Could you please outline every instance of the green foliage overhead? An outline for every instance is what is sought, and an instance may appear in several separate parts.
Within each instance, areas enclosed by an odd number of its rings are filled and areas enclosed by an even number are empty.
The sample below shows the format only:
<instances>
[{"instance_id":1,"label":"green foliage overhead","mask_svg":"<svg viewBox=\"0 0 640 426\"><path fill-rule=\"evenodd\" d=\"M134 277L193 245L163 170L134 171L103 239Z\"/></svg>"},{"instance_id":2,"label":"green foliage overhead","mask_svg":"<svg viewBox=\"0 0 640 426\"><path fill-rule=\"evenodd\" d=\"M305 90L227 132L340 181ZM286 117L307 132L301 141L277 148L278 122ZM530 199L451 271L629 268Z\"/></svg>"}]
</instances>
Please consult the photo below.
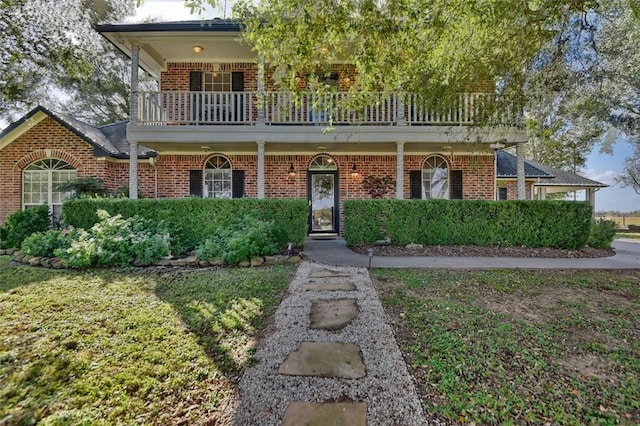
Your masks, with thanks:
<instances>
[{"instance_id":1,"label":"green foliage overhead","mask_svg":"<svg viewBox=\"0 0 640 426\"><path fill-rule=\"evenodd\" d=\"M412 242L428 245L456 245L549 247L575 249L585 247L591 231L592 209L588 203L561 201L504 201L500 202L481 200L348 200L344 202L345 226L345 239L350 246L372 243L389 237L395 245L405 245Z\"/></svg>"},{"instance_id":2,"label":"green foliage overhead","mask_svg":"<svg viewBox=\"0 0 640 426\"><path fill-rule=\"evenodd\" d=\"M245 37L263 56L266 63L275 68L276 83L294 90L299 87L295 77L329 70L331 64L345 60L355 65L357 72L353 86L356 91L401 91L425 94L430 98L443 98L466 90L471 83L486 80L497 82L504 93L517 95L522 92L525 72L543 46L562 33L572 15L583 13L598 4L593 1L553 0L543 2L527 1L508 2L502 0L476 1L424 0L397 0L387 1L335 0L316 2L293 0L273 0L258 2L246 0L237 5L235 12L245 25Z\"/></svg>"},{"instance_id":3,"label":"green foliage overhead","mask_svg":"<svg viewBox=\"0 0 640 426\"><path fill-rule=\"evenodd\" d=\"M279 247L285 247L290 242L297 246L302 246L306 237L308 208L306 200L296 199L236 199L232 200L195 198L171 199L141 199L137 200L105 198L96 199L75 199L65 202L62 209L65 223L74 227L88 229L98 221L96 210L101 209L113 215L120 214L124 217L139 216L156 222L165 221L171 235L172 254L184 254L194 249L218 229L230 227L235 220L250 213L256 214L261 220L274 222L274 238Z\"/></svg>"}]
</instances>

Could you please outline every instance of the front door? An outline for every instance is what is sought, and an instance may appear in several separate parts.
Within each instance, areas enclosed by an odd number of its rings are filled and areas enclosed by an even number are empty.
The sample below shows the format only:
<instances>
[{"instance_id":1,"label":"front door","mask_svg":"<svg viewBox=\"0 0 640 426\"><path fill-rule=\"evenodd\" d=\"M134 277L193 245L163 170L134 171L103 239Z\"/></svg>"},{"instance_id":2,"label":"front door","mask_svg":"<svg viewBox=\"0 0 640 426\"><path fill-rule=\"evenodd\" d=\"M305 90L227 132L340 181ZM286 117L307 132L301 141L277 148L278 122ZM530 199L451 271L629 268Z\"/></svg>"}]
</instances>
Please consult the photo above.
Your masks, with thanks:
<instances>
[{"instance_id":1,"label":"front door","mask_svg":"<svg viewBox=\"0 0 640 426\"><path fill-rule=\"evenodd\" d=\"M322 172L316 172L310 171L308 179L310 214L309 220L310 224L310 233L337 233L339 224L337 183L338 173L326 171Z\"/></svg>"}]
</instances>

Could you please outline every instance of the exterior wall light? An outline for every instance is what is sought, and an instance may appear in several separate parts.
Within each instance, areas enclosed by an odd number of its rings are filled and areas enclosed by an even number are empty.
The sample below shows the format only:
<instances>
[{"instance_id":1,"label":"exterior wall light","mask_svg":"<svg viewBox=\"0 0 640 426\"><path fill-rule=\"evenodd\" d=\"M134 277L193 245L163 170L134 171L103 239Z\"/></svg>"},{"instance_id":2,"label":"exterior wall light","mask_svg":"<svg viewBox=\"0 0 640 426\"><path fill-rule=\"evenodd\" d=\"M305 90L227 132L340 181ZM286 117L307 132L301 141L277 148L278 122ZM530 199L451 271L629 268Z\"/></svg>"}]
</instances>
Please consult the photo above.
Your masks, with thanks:
<instances>
[{"instance_id":1,"label":"exterior wall light","mask_svg":"<svg viewBox=\"0 0 640 426\"><path fill-rule=\"evenodd\" d=\"M289 171L288 173L290 177L295 177L296 175L295 169L292 162L291 164L290 162L290 166Z\"/></svg>"},{"instance_id":2,"label":"exterior wall light","mask_svg":"<svg viewBox=\"0 0 640 426\"><path fill-rule=\"evenodd\" d=\"M192 47L194 52L198 54L203 53L201 52L205 49L201 46L199 45L195 45Z\"/></svg>"},{"instance_id":3,"label":"exterior wall light","mask_svg":"<svg viewBox=\"0 0 640 426\"><path fill-rule=\"evenodd\" d=\"M358 177L359 173L358 174L357 168L355 163L353 163L353 165L351 169L351 176L354 177Z\"/></svg>"}]
</instances>

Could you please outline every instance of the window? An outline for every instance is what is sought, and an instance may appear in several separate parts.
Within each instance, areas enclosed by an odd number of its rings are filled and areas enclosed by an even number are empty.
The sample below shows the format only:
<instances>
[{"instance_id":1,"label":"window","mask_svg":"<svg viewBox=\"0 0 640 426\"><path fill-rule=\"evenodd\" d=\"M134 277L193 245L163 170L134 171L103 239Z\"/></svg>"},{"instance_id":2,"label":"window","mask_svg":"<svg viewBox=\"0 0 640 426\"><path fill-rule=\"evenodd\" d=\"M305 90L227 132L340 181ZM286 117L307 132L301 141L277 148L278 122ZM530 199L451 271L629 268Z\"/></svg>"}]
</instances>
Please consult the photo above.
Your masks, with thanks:
<instances>
[{"instance_id":1,"label":"window","mask_svg":"<svg viewBox=\"0 0 640 426\"><path fill-rule=\"evenodd\" d=\"M447 162L443 157L437 156L431 156L425 160L422 170L422 199L449 199L449 171Z\"/></svg>"},{"instance_id":2,"label":"window","mask_svg":"<svg viewBox=\"0 0 640 426\"><path fill-rule=\"evenodd\" d=\"M217 72L213 73L209 72L204 73L203 89L204 91L223 92L232 92L232 74L229 72Z\"/></svg>"},{"instance_id":3,"label":"window","mask_svg":"<svg viewBox=\"0 0 640 426\"><path fill-rule=\"evenodd\" d=\"M314 171L329 170L335 171L337 168L335 162L331 156L323 154L314 158L310 164L309 169Z\"/></svg>"},{"instance_id":4,"label":"window","mask_svg":"<svg viewBox=\"0 0 640 426\"><path fill-rule=\"evenodd\" d=\"M61 220L61 205L74 194L71 192L64 192L57 189L59 185L75 180L77 172L71 165L61 160L55 159L45 159L34 162L26 168L23 173L23 201L24 209L44 204L48 205L54 220Z\"/></svg>"},{"instance_id":5,"label":"window","mask_svg":"<svg viewBox=\"0 0 640 426\"><path fill-rule=\"evenodd\" d=\"M205 164L204 175L204 189L203 196L206 198L232 198L232 170L231 165L228 159L220 155L212 156Z\"/></svg>"},{"instance_id":6,"label":"window","mask_svg":"<svg viewBox=\"0 0 640 426\"><path fill-rule=\"evenodd\" d=\"M498 194L498 199L501 200L507 200L508 198L507 188L505 187L502 187L498 188L499 193Z\"/></svg>"}]
</instances>

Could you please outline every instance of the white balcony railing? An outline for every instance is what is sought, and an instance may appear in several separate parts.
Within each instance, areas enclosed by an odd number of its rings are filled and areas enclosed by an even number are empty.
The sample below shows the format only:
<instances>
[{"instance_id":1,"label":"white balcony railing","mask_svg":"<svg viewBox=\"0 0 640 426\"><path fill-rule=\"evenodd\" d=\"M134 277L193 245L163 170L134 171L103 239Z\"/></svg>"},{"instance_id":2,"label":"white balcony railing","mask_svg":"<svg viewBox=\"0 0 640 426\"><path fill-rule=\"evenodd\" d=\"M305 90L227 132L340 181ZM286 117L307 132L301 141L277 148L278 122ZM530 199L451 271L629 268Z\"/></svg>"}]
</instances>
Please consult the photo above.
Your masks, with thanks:
<instances>
[{"instance_id":1,"label":"white balcony railing","mask_svg":"<svg viewBox=\"0 0 640 426\"><path fill-rule=\"evenodd\" d=\"M462 93L447 108L429 106L416 95L405 95L378 93L356 96L351 93L343 92L327 95L306 94L296 95L290 92L263 92L263 102L258 102L258 92L210 92L164 91L139 93L138 100L139 125L215 124L220 125L251 125L260 122L270 125L358 125L472 125L487 122L494 124L515 125L519 123L519 115L512 109L501 109L498 113L495 107L498 103L495 95L483 93Z\"/></svg>"}]
</instances>

